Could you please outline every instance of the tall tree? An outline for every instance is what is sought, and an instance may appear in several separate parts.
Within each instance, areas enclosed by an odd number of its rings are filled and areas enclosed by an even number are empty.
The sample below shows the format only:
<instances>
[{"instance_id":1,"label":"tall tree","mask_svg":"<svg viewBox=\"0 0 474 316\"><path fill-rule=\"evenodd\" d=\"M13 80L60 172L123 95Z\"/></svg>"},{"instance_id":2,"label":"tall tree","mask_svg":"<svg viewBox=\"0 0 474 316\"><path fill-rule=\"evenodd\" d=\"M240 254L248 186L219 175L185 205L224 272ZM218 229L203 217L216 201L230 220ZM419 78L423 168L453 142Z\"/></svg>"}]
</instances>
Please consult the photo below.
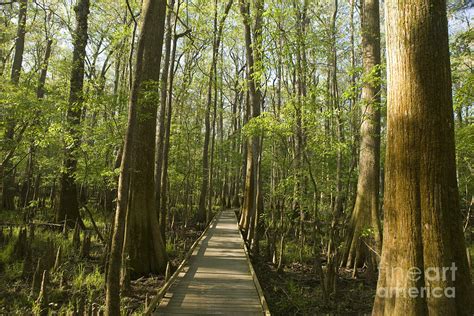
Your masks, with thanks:
<instances>
[{"instance_id":1,"label":"tall tree","mask_svg":"<svg viewBox=\"0 0 474 316\"><path fill-rule=\"evenodd\" d=\"M250 118L257 118L261 113L262 94L260 88L260 81L258 72L260 72L262 52L261 42L262 28L263 0L255 0L255 24L252 31L251 19L250 4L247 0L240 0L240 9L243 20L246 54L247 84L249 97L247 103L247 111L250 115ZM256 246L254 242L258 242L257 225L259 217L257 211L263 209L263 205L258 205L262 200L258 198L262 193L260 187L259 167L261 148L261 143L259 135L251 135L247 141L247 149L244 186L242 212L239 225L250 244Z\"/></svg>"},{"instance_id":2,"label":"tall tree","mask_svg":"<svg viewBox=\"0 0 474 316\"><path fill-rule=\"evenodd\" d=\"M342 264L348 267L361 266L370 253L367 244L372 244L379 254L381 247L381 232L378 212L379 208L380 149L380 48L380 34L379 5L378 0L362 0L361 23L363 62L364 71L362 94L362 124L360 130L361 140L359 156L359 171L356 200L349 225L346 247ZM363 233L369 229L372 230L375 244L363 238Z\"/></svg>"},{"instance_id":3,"label":"tall tree","mask_svg":"<svg viewBox=\"0 0 474 316\"><path fill-rule=\"evenodd\" d=\"M302 117L302 108L306 101L307 93L307 72L306 32L306 28L308 23L307 14L308 0L304 0L301 9L295 0L293 4L296 16L297 26L298 30L296 48L296 69L295 92L297 93L295 105L295 132L293 144L294 144L294 158L295 180L293 192L293 212L299 211L299 222L300 254L304 247L304 216L305 214L303 205L301 205L302 199L303 177L302 168L304 145L304 137Z\"/></svg>"},{"instance_id":4,"label":"tall tree","mask_svg":"<svg viewBox=\"0 0 474 316\"><path fill-rule=\"evenodd\" d=\"M20 74L22 69L23 57L25 44L26 26L28 0L20 0L19 3L19 8L18 23L17 34L15 42L15 50L12 67L11 78L11 82L15 84L19 84Z\"/></svg>"},{"instance_id":5,"label":"tall tree","mask_svg":"<svg viewBox=\"0 0 474 316\"><path fill-rule=\"evenodd\" d=\"M165 51L163 66L163 70L161 74L160 101L160 107L158 115L158 124L156 142L155 165L155 180L156 202L160 224L161 232L164 239L166 219L162 218L163 214L159 211L161 206L161 198L166 199L166 197L161 195L162 188L161 183L164 155L165 137L167 126L166 115L167 117L167 98L169 89L168 84L169 80L171 51L173 27L172 23L172 18L175 0L171 0L169 5L170 9L167 14L166 21L166 35L164 41L164 53Z\"/></svg>"},{"instance_id":6,"label":"tall tree","mask_svg":"<svg viewBox=\"0 0 474 316\"><path fill-rule=\"evenodd\" d=\"M31 139L30 143L26 174L26 178L21 191L21 206L26 207L33 198L34 194L33 182L34 182L33 176L33 172L35 167L35 160L36 147L34 143L34 139ZM46 39L46 44L44 58L41 65L40 70L36 91L36 96L39 101L43 100L45 93L45 86L47 73L48 69L49 61L51 54L53 41L47 34ZM37 122L38 116L41 114L38 110L35 114L35 118L33 124L36 125L39 123Z\"/></svg>"},{"instance_id":7,"label":"tall tree","mask_svg":"<svg viewBox=\"0 0 474 316\"><path fill-rule=\"evenodd\" d=\"M5 142L10 148L10 153L2 162L0 166L0 173L2 180L2 186L1 190L2 196L2 208L7 209L14 209L15 207L14 199L15 195L15 180L14 175L11 169L12 167L10 162L16 147L15 144L15 132L16 122L14 117L8 118L6 131L4 137ZM13 85L18 86L22 67L25 43L26 28L27 10L28 0L21 0L19 3L19 8L17 34L15 41L15 47L10 80Z\"/></svg>"},{"instance_id":8,"label":"tall tree","mask_svg":"<svg viewBox=\"0 0 474 316\"><path fill-rule=\"evenodd\" d=\"M141 68L135 71L135 81L139 81L137 123L132 145L132 152L133 170L130 181L130 192L126 226L125 245L128 258L131 277L135 278L152 273L164 273L166 268L167 258L164 242L160 230L157 213L154 171L155 161L155 141L157 110L160 92L160 70L166 15L166 1L151 1L151 3L144 2L143 12L146 12L141 28L142 33L139 45L143 45L142 56L136 56L142 59Z\"/></svg>"},{"instance_id":9,"label":"tall tree","mask_svg":"<svg viewBox=\"0 0 474 316\"><path fill-rule=\"evenodd\" d=\"M118 195L107 278L106 301L106 315L120 315L120 273L122 262L122 250L126 251L129 261L127 265L131 270L131 277L146 275L150 273L161 273L165 272L167 261L165 246L159 228L155 196L154 175L154 168L156 121L159 90L160 70L166 15L166 0L145 0L142 5L142 17L134 70L134 77L130 97L127 130L123 150L119 182Z\"/></svg>"},{"instance_id":10,"label":"tall tree","mask_svg":"<svg viewBox=\"0 0 474 316\"><path fill-rule=\"evenodd\" d=\"M339 0L333 0L333 9L329 25L330 41L329 39L328 70L327 84L328 92L328 107L335 117L336 133L336 137L338 145L336 155L336 191L333 205L333 212L327 254L327 266L326 289L332 293L336 292L337 271L339 256L338 250L340 221L343 213L344 199L344 194L342 185L343 161L343 154L342 145L344 142L344 137L342 121L342 112L340 103L338 81L337 75L338 65L337 42L337 31L336 27L339 8ZM326 131L330 125L326 124Z\"/></svg>"},{"instance_id":11,"label":"tall tree","mask_svg":"<svg viewBox=\"0 0 474 316\"><path fill-rule=\"evenodd\" d=\"M177 47L179 38L187 35L190 31L189 29L182 33L178 34L176 32L179 11L182 3L178 0L177 8L175 13L174 26L172 31L173 35L173 39L169 69L169 81L167 95L167 109L166 128L164 137L163 156L163 165L160 182L161 187L160 194L162 198L159 206L160 210L160 226L163 239L165 239L167 215L168 213L168 183L169 185L168 176L169 158L171 129L173 101L173 92L176 69L175 65L176 63L176 59Z\"/></svg>"},{"instance_id":12,"label":"tall tree","mask_svg":"<svg viewBox=\"0 0 474 316\"><path fill-rule=\"evenodd\" d=\"M70 89L68 103L66 122L66 131L71 140L66 139L66 143L64 152L63 171L61 177L59 197L59 202L56 214L56 221L61 221L67 219L72 227L77 220L83 225L80 218L78 200L77 187L75 179L75 174L77 167L77 150L79 149L81 136L80 129L80 125L82 110L82 106L84 99L83 91L84 79L84 67L86 55L86 49L88 38L88 30L89 0L80 0L74 8L76 16L76 28L73 34L73 55L71 72L70 77Z\"/></svg>"},{"instance_id":13,"label":"tall tree","mask_svg":"<svg viewBox=\"0 0 474 316\"><path fill-rule=\"evenodd\" d=\"M381 264L373 315L471 315L473 311L471 282L462 227L456 174L453 109L446 4L445 0L411 0L405 1L389 0L385 2L386 8L388 91L388 111L384 214L384 232ZM404 291L397 295L393 290Z\"/></svg>"},{"instance_id":14,"label":"tall tree","mask_svg":"<svg viewBox=\"0 0 474 316\"><path fill-rule=\"evenodd\" d=\"M205 119L205 136L203 145L202 160L203 161L202 168L202 177L198 209L197 220L201 223L206 221L207 214L206 209L206 199L208 195L209 187L209 148L211 133L211 121L212 92L215 84L216 78L218 55L220 44L222 39L222 35L224 24L233 2L233 0L229 0L226 5L223 16L218 22L217 15L218 9L216 0L214 4L215 9L214 22L214 33L212 52L212 59L209 72L209 80L207 90L207 97Z\"/></svg>"}]
</instances>

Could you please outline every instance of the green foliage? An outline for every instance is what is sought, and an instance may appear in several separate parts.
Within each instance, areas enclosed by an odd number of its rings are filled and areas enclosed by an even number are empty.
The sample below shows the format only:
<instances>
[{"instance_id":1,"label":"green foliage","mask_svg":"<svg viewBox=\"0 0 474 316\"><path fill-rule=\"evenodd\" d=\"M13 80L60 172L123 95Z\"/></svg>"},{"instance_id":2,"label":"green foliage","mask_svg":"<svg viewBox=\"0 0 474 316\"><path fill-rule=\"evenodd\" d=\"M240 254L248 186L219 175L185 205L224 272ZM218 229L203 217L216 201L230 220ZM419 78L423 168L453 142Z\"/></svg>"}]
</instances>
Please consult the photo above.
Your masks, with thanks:
<instances>
[{"instance_id":1,"label":"green foliage","mask_svg":"<svg viewBox=\"0 0 474 316\"><path fill-rule=\"evenodd\" d=\"M90 296L94 297L94 293L102 290L104 285L104 278L102 274L96 266L92 271L86 271L86 267L80 263L77 267L76 273L72 281L72 285L74 290L78 293L82 293L84 292L89 293Z\"/></svg>"},{"instance_id":2,"label":"green foliage","mask_svg":"<svg viewBox=\"0 0 474 316\"><path fill-rule=\"evenodd\" d=\"M456 140L457 162L459 173L458 178L462 201L461 205L463 209L467 209L471 202L471 196L470 192L474 192L474 181L472 177L472 171L474 167L474 124L469 124L465 126L459 127L456 131Z\"/></svg>"},{"instance_id":3,"label":"green foliage","mask_svg":"<svg viewBox=\"0 0 474 316\"><path fill-rule=\"evenodd\" d=\"M368 227L364 228L361 232L361 237L366 238L371 238L375 235L374 233L374 229L371 227Z\"/></svg>"},{"instance_id":4,"label":"green foliage","mask_svg":"<svg viewBox=\"0 0 474 316\"><path fill-rule=\"evenodd\" d=\"M292 132L289 128L286 122L278 120L272 113L264 112L259 116L251 119L244 125L243 130L243 134L247 137L251 136L266 135L277 138L286 137L290 136Z\"/></svg>"},{"instance_id":5,"label":"green foliage","mask_svg":"<svg viewBox=\"0 0 474 316\"><path fill-rule=\"evenodd\" d=\"M166 246L166 250L167 254L174 256L176 252L176 250L173 243L171 241L167 241Z\"/></svg>"},{"instance_id":6,"label":"green foliage","mask_svg":"<svg viewBox=\"0 0 474 316\"><path fill-rule=\"evenodd\" d=\"M18 230L15 229L14 234L7 244L2 246L0 249L0 272L2 271L1 267L8 267L9 265L13 260L13 255L15 244L18 238ZM6 273L9 279L13 279L16 277L7 272ZM14 270L16 269L11 269Z\"/></svg>"},{"instance_id":7,"label":"green foliage","mask_svg":"<svg viewBox=\"0 0 474 316\"><path fill-rule=\"evenodd\" d=\"M271 230L278 239L285 234L284 262L293 262L314 260L313 251L327 242L339 183L344 197L342 220L349 217L355 194L360 126L364 104L360 100L362 87L367 84L380 84L385 88L385 63L364 74L362 62L360 31L360 11L356 10L354 21L349 19L350 2L340 2L334 31L331 25L333 1L270 1L265 1L263 16L263 32L260 38L252 38L254 52L262 54L262 60L255 60L253 79L262 92L262 115L248 119L246 59L241 14L236 0L225 23L217 67L216 94L212 91L210 119L212 134L208 156L212 162L212 181L209 192L215 204L211 208L216 212L221 206L220 196L233 200L242 197L247 141L254 136L262 140L260 177L264 202L263 228ZM0 156L5 157L10 150L14 150L9 168L15 167L16 201L23 199L21 191L31 170L34 180L38 179L37 198L26 204L36 213L36 220L53 221L65 149L74 147L66 117L68 106L72 52L73 8L58 0L49 0L29 6L24 62L19 86L10 83L11 54L16 32L17 4L2 6L0 14ZM81 142L73 154L78 163L74 178L81 194L80 203L88 206L101 230L113 213L119 170L115 165L122 145L127 124L131 69L135 56L130 54L134 25L124 1L97 0L91 2L83 103L74 105L81 113L81 122L76 131ZM202 163L208 85L213 39L214 2L204 0L182 1L176 31L180 35L189 28L191 33L177 39L173 86L169 158L167 181L169 214L175 214L176 226L192 219L198 204L203 173ZM474 134L472 115L474 76L471 69L473 30L466 25L460 3L456 0L451 5L451 19L458 21L451 35L451 48L458 171L463 207L467 209L473 192ZM102 270L94 264L79 257L69 241L56 232L36 231L37 236L32 245L34 256L39 258L51 239L55 249L60 246L66 259L60 270L71 282L71 293L55 288L51 294L61 312L72 311L74 300L83 295L98 295L104 286ZM290 281L284 293L292 302L280 302L287 313L304 313L308 308L307 295L322 295L307 291L295 281ZM21 263L11 259L15 237L0 249L0 281L20 282ZM39 70L43 63L46 36L54 39L45 87L46 97L39 101L36 94ZM157 108L160 103L160 81L146 81L138 102L140 106ZM8 126L14 120L16 135L23 126L27 126L22 138L4 139ZM20 213L3 212L2 221L21 223ZM300 249L299 222L304 214L303 233L306 239L304 248ZM138 21L141 2L133 0L128 2ZM179 257L179 252L169 240L165 247L170 255ZM337 57L336 82L332 82L332 60ZM252 29L255 21L255 3L250 0ZM30 307L32 302L20 295L16 301ZM222 15L224 2L217 2L218 20ZM85 225L92 228L89 215L83 212ZM53 284L59 284L60 273L52 274ZM384 94L382 90L381 114L385 113ZM151 116L139 116L138 123L150 120ZM337 177L338 157L342 164L341 174ZM363 237L372 237L373 231L363 230ZM303 7L306 2L308 6L303 22ZM354 47L351 47L351 32L354 32ZM0 295L0 306L6 300ZM30 171L29 159L34 162Z\"/></svg>"}]
</instances>

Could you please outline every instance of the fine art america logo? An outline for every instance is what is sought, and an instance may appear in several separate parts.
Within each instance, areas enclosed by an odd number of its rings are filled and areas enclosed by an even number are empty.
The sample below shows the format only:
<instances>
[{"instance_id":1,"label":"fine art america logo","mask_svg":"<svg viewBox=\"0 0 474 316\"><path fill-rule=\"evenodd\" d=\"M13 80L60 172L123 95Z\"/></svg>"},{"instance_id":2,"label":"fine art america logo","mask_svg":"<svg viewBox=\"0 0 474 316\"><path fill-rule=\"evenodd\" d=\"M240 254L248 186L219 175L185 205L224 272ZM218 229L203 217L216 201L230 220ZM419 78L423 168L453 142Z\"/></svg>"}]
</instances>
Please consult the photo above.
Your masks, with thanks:
<instances>
[{"instance_id":1,"label":"fine art america logo","mask_svg":"<svg viewBox=\"0 0 474 316\"><path fill-rule=\"evenodd\" d=\"M452 286L455 280L457 268L454 262L448 267L429 267L423 270L417 267L412 267L408 269L397 267L393 268L381 267L381 269L385 269L385 275L387 280L396 280L391 284L399 284L402 286L386 287L377 287L377 296L385 298L399 297L406 298L439 298L443 297L450 298L455 298L455 287Z\"/></svg>"}]
</instances>

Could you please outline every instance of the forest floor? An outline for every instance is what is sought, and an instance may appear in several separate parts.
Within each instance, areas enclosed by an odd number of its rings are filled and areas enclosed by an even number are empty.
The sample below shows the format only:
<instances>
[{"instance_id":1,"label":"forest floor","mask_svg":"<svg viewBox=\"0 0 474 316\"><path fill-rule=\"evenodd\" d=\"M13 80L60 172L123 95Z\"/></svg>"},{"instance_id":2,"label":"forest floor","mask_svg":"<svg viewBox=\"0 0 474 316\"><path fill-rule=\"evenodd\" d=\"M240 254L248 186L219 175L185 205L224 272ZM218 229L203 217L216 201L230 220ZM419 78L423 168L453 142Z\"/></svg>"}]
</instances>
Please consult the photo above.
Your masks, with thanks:
<instances>
[{"instance_id":1,"label":"forest floor","mask_svg":"<svg viewBox=\"0 0 474 316\"><path fill-rule=\"evenodd\" d=\"M31 231L27 228L28 246L31 251L31 257L29 267L25 266L25 257L18 254L18 244L19 236L22 225L22 218L14 212L3 212L0 221L0 315L31 315L38 306L36 302L38 291L32 293L34 274L39 258L41 264L46 264L49 271L49 281L46 288L50 311L65 313L75 311L82 315L81 311L102 310L105 300L104 281L105 245L92 233L90 251L86 258L81 255L81 251L73 245L73 230L69 231L67 239L60 230L47 227L37 226L34 231L34 239L30 241ZM154 296L164 282L164 276L155 276L151 275L130 282L130 286L123 298L122 305L127 314L140 311L144 306L145 300ZM185 229L177 223L173 241L167 243L167 249L171 262L171 273L176 269L195 240L201 235L202 231L190 223ZM53 268L58 247L62 247L60 264L57 270ZM41 216L36 221L47 222L50 216ZM103 221L98 220L97 225L101 231L104 227ZM81 242L83 242L85 233L81 232ZM86 221L86 228L92 225Z\"/></svg>"},{"instance_id":2,"label":"forest floor","mask_svg":"<svg viewBox=\"0 0 474 316\"><path fill-rule=\"evenodd\" d=\"M352 278L352 271L345 269L340 269L337 284L337 298L330 299L326 302L321 290L320 279L311 264L298 262L298 260L285 264L281 271L277 271L275 265L261 257L253 257L252 262L265 294L272 315L343 315L366 315L371 313L376 289L376 280L368 280L364 271L360 271L358 278ZM469 249L471 260L471 277L474 281L474 243L470 243Z\"/></svg>"},{"instance_id":3,"label":"forest floor","mask_svg":"<svg viewBox=\"0 0 474 316\"><path fill-rule=\"evenodd\" d=\"M50 269L50 279L47 288L49 307L51 311L60 312L80 311L82 309L103 309L105 297L104 290L104 260L105 246L92 231L90 251L87 257L82 257L79 248L73 244L73 230L69 231L67 239L60 230L39 226L35 230L33 240L29 242L31 257L29 266L25 266L25 257L18 254L18 239L23 220L16 212L3 212L0 217L0 315L30 315L38 305L35 303L38 293L32 294L33 276L39 258L51 267L54 263L57 250L61 246L61 259L58 269ZM267 300L272 315L363 315L371 312L376 286L375 281L367 279L362 270L358 278L352 278L351 271L340 269L336 297L325 301L321 288L320 279L313 267L309 253L301 263L297 255L298 246L290 242L285 253L285 263L281 271L277 271L276 267L264 257L255 257L252 261ZM122 305L127 314L141 311L147 298L154 296L164 282L164 276L151 276L132 281L129 289L123 298ZM202 232L191 223L186 227L176 222L173 241L167 243L167 251L171 259L172 272L179 265L187 251ZM46 223L52 218L46 212L35 220ZM470 243L471 262L474 262L474 243ZM104 220L99 218L97 224L104 233ZM91 227L91 223L85 221L86 227ZM81 241L84 241L84 232L81 232ZM27 230L29 241L32 232ZM474 279L474 271L471 264L471 272Z\"/></svg>"},{"instance_id":4,"label":"forest floor","mask_svg":"<svg viewBox=\"0 0 474 316\"><path fill-rule=\"evenodd\" d=\"M341 270L337 285L337 299L329 299L326 303L320 285L320 279L314 271L312 265L294 262L284 266L281 272L278 272L273 264L265 261L261 258L254 258L253 263L260 282L264 291L269 308L273 315L317 315L321 314L328 315L361 315L370 314L372 307L376 286L375 282L369 282L365 279L363 273L359 279L351 278L351 272Z\"/></svg>"}]
</instances>

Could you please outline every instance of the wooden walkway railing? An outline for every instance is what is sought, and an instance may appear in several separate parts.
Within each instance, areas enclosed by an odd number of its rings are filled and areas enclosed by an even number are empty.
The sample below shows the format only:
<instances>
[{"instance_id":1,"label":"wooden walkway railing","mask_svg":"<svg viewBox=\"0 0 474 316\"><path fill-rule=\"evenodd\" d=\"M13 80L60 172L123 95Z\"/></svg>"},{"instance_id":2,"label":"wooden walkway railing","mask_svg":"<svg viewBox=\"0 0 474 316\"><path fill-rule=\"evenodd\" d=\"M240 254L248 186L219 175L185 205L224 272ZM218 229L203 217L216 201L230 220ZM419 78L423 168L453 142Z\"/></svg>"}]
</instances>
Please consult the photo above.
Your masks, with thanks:
<instances>
[{"instance_id":1,"label":"wooden walkway railing","mask_svg":"<svg viewBox=\"0 0 474 316\"><path fill-rule=\"evenodd\" d=\"M244 248L244 244L237 225L235 214L232 210L225 210L219 214L198 242L189 259L177 274L170 287L158 297L159 303L158 307L149 306L148 312L156 315L270 315L262 291ZM155 299L154 306L158 303Z\"/></svg>"}]
</instances>

